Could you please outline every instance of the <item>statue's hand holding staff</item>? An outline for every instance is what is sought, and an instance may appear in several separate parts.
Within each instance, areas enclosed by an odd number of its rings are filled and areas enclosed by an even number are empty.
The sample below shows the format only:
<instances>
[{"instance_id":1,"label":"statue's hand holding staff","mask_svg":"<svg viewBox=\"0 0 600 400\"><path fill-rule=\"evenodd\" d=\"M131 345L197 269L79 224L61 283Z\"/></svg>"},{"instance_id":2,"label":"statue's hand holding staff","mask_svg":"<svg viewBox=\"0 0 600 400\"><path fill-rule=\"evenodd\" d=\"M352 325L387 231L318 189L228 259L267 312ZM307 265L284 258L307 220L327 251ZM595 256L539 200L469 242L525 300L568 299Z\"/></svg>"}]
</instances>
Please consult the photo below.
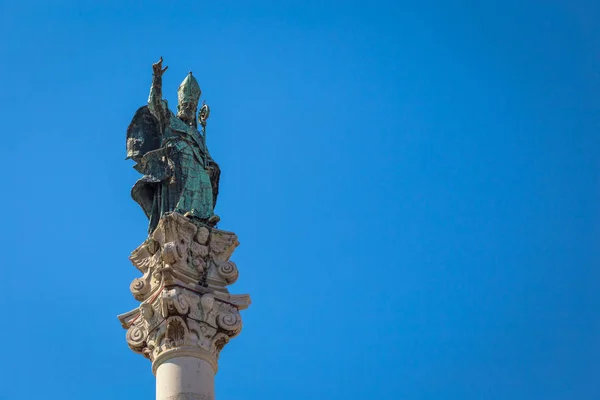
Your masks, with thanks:
<instances>
[{"instance_id":1,"label":"statue's hand holding staff","mask_svg":"<svg viewBox=\"0 0 600 400\"><path fill-rule=\"evenodd\" d=\"M203 103L200 109L199 116L199 121L204 130L206 126L206 122L209 116L210 112L210 110L207 104L206 105L204 100Z\"/></svg>"}]
</instances>

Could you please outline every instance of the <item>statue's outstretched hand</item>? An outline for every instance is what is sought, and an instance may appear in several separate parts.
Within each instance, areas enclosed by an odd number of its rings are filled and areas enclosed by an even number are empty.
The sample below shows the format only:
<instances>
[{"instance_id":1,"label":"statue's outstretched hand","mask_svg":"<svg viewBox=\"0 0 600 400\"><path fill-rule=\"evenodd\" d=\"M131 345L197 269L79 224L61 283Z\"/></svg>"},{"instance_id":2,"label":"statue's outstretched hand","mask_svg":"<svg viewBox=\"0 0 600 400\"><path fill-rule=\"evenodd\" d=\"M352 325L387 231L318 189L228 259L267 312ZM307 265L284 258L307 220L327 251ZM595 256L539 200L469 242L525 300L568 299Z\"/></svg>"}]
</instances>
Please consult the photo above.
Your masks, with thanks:
<instances>
[{"instance_id":1,"label":"statue's outstretched hand","mask_svg":"<svg viewBox=\"0 0 600 400\"><path fill-rule=\"evenodd\" d=\"M160 60L152 65L153 70L153 74L158 77L161 77L164 72L168 69L168 66L163 69L162 66L163 59L164 58L160 57Z\"/></svg>"}]
</instances>

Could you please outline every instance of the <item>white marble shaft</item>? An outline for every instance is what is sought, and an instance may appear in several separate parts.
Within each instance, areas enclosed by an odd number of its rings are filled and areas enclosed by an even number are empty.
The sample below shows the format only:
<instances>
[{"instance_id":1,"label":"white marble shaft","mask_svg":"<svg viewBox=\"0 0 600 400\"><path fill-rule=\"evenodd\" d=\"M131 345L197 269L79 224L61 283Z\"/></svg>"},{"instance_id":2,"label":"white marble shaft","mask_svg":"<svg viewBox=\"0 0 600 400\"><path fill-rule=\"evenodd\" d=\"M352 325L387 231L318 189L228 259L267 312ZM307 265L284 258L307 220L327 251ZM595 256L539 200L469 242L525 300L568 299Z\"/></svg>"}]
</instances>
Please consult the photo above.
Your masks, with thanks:
<instances>
[{"instance_id":1,"label":"white marble shaft","mask_svg":"<svg viewBox=\"0 0 600 400\"><path fill-rule=\"evenodd\" d=\"M156 370L156 400L213 400L215 396L214 393L214 378L215 372L210 364L204 360L192 357L176 357L162 363Z\"/></svg>"},{"instance_id":2,"label":"white marble shaft","mask_svg":"<svg viewBox=\"0 0 600 400\"><path fill-rule=\"evenodd\" d=\"M118 317L127 332L126 337L129 347L152 361L152 368L157 378L157 400L214 399L213 379L218 367L219 354L222 348L241 331L242 323L239 311L247 308L250 303L249 295L230 295L226 286L235 282L238 276L237 265L228 260L238 243L236 234L193 223L178 213L170 213L162 217L155 231L142 245L132 252L130 259L143 275L131 282L130 289L136 299L141 302L139 307Z\"/></svg>"}]
</instances>

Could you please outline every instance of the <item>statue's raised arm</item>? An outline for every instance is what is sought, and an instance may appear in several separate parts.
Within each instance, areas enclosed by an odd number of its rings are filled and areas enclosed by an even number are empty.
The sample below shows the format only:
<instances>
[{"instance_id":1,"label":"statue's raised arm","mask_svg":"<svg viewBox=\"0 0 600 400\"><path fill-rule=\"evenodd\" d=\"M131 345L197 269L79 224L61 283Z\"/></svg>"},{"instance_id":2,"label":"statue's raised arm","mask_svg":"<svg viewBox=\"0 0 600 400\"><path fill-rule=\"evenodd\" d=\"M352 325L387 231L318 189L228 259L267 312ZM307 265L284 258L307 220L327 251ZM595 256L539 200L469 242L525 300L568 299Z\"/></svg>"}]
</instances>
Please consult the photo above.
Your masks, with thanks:
<instances>
[{"instance_id":1,"label":"statue's raised arm","mask_svg":"<svg viewBox=\"0 0 600 400\"><path fill-rule=\"evenodd\" d=\"M152 75L152 83L148 100L148 106L151 113L159 120L162 126L168 119L168 108L165 101L163 101L162 94L162 76L168 68L168 66L163 69L162 65L163 61L162 56L160 60L152 65L153 74Z\"/></svg>"},{"instance_id":2,"label":"statue's raised arm","mask_svg":"<svg viewBox=\"0 0 600 400\"><path fill-rule=\"evenodd\" d=\"M135 167L136 169L143 168L139 165L142 161L143 156L148 153L159 148L166 127L169 119L169 112L167 104L162 98L162 76L168 67L163 68L162 65L163 60L161 56L160 60L152 65L152 83L148 100L148 105L138 109L134 117L127 130L127 158L132 159L138 163Z\"/></svg>"}]
</instances>

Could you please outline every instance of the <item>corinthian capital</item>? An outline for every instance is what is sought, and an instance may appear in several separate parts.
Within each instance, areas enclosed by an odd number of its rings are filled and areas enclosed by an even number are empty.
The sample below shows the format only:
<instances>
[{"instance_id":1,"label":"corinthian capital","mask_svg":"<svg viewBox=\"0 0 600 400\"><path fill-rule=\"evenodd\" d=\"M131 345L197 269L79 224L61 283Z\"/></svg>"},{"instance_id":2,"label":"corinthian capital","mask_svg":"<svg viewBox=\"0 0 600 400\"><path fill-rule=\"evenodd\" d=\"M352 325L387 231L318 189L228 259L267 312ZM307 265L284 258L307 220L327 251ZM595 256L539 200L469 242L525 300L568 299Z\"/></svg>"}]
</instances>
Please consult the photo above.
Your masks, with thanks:
<instances>
[{"instance_id":1,"label":"corinthian capital","mask_svg":"<svg viewBox=\"0 0 600 400\"><path fill-rule=\"evenodd\" d=\"M134 251L130 258L133 264L143 275L132 282L130 288L133 295L141 303L138 308L119 316L122 326L127 330L126 337L129 348L151 359L154 371L160 363L174 356L193 356L208 361L216 371L220 351L228 341L241 331L242 322L239 310L247 308L250 303L249 295L230 295L226 286L235 282L239 274L236 264L228 260L239 243L235 234L195 223L175 212L162 217L153 235Z\"/></svg>"}]
</instances>

